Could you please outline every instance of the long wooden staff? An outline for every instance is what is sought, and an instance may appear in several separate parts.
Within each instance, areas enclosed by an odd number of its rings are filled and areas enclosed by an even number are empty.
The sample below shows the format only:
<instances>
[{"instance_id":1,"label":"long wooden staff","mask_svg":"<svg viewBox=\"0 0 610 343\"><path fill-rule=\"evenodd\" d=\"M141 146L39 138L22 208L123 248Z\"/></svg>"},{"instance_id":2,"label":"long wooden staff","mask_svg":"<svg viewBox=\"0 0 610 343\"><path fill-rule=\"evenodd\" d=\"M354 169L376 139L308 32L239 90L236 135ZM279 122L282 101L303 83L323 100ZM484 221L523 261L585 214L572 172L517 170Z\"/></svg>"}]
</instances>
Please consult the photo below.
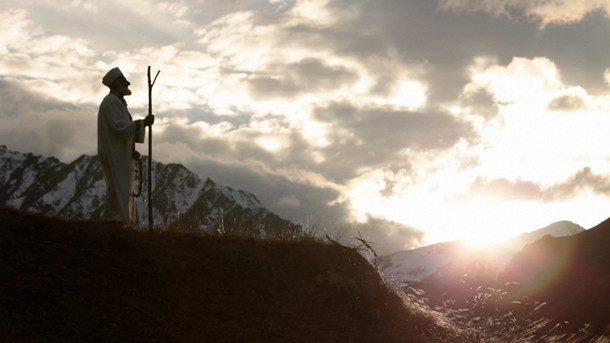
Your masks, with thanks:
<instances>
[{"instance_id":1,"label":"long wooden staff","mask_svg":"<svg viewBox=\"0 0 610 343\"><path fill-rule=\"evenodd\" d=\"M154 224L153 222L152 203L152 126L150 124L148 134L148 192L148 211L149 231L152 232ZM149 102L148 109L148 114L152 116L152 89L159 73L160 73L160 69L157 73L153 81L151 83L151 68L149 65L147 69L148 85L148 98Z\"/></svg>"}]
</instances>

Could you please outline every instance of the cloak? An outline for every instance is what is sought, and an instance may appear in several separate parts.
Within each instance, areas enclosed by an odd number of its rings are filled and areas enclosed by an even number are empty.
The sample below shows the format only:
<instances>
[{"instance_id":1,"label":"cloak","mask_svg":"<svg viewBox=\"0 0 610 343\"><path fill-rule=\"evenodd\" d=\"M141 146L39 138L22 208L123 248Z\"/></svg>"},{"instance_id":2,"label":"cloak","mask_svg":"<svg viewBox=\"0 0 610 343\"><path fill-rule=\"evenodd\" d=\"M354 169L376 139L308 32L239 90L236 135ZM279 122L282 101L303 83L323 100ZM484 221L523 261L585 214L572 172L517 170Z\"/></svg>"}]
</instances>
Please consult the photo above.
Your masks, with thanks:
<instances>
[{"instance_id":1,"label":"cloak","mask_svg":"<svg viewBox=\"0 0 610 343\"><path fill-rule=\"evenodd\" d=\"M143 120L133 121L124 100L114 93L110 93L104 98L99 107L97 129L98 127L98 155L107 190L104 206L103 221L116 221L133 226L136 220L135 213L135 204L133 195L134 175L134 160L135 142L142 143L144 139L144 127Z\"/></svg>"}]
</instances>

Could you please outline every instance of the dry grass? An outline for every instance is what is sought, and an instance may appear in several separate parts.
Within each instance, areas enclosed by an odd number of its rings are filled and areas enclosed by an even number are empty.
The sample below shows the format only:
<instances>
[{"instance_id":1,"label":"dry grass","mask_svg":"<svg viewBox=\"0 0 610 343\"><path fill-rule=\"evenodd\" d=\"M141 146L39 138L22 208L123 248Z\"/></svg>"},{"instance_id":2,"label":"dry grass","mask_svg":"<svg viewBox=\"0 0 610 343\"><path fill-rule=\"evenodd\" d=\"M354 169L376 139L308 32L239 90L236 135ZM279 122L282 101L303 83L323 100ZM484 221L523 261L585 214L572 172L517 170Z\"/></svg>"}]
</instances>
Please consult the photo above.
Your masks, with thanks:
<instances>
[{"instance_id":1,"label":"dry grass","mask_svg":"<svg viewBox=\"0 0 610 343\"><path fill-rule=\"evenodd\" d=\"M431 311L416 290L389 288L376 270L356 249L343 246L333 241L316 239L311 236L263 239L233 235L208 235L174 228L166 232L149 233L105 227L97 223L59 220L8 209L0 210L0 342L371 342L539 342L534 335L546 331L539 322L517 322L513 319L476 316L474 311ZM575 337L548 342L584 342L585 333ZM608 339L596 338L598 343L608 343Z\"/></svg>"},{"instance_id":2,"label":"dry grass","mask_svg":"<svg viewBox=\"0 0 610 343\"><path fill-rule=\"evenodd\" d=\"M538 343L542 342L551 343L610 343L610 330L603 335L596 334L586 325L575 332L567 328L559 321L547 318L539 318L536 312L545 305L536 302L519 304L514 304L513 311L506 313L495 306L505 300L503 298L506 293L502 290L486 289L481 288L469 302L470 308L462 308L449 301L431 309L424 292L407 284L397 284L395 292L402 294L408 300L404 301L415 311L426 314L435 320L438 326L448 328L440 332L432 332L427 338L434 342L447 342L464 343L468 342L489 343Z\"/></svg>"},{"instance_id":3,"label":"dry grass","mask_svg":"<svg viewBox=\"0 0 610 343\"><path fill-rule=\"evenodd\" d=\"M95 223L65 221L4 209L0 215L0 342L350 342L424 342L418 337L433 323L408 311L400 299L385 286L373 267L353 249L311 239L281 241L179 232L151 233L109 228Z\"/></svg>"}]
</instances>

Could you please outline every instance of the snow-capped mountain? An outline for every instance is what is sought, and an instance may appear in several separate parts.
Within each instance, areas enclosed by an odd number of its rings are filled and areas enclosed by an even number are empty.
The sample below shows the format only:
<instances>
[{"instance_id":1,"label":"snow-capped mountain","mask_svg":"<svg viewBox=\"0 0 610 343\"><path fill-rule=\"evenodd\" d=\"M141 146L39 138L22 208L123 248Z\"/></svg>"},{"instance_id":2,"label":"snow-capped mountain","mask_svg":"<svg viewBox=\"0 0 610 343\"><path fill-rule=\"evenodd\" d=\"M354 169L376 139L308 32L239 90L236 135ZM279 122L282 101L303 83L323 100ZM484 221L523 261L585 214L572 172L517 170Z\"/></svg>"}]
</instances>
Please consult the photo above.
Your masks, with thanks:
<instances>
[{"instance_id":1,"label":"snow-capped mountain","mask_svg":"<svg viewBox=\"0 0 610 343\"><path fill-rule=\"evenodd\" d=\"M494 278L503 271L514 255L522 250L525 245L532 243L547 235L558 237L573 235L586 230L578 225L569 221L560 221L543 228L515 237L505 242L488 247L475 249L457 241L441 243L400 252L378 258L376 262L386 279L398 282L421 282L428 278L441 276L449 273L459 275L467 274L470 278Z\"/></svg>"},{"instance_id":2,"label":"snow-capped mountain","mask_svg":"<svg viewBox=\"0 0 610 343\"><path fill-rule=\"evenodd\" d=\"M299 226L272 213L264 208L255 195L247 192L216 184L208 178L204 181L180 164L164 164L153 161L152 165L153 213L155 227L166 228L172 225L194 229L227 231L240 231L263 236L269 234L277 235L294 234L301 230ZM12 207L32 212L39 212L70 219L96 220L101 217L106 190L97 156L83 155L67 165L53 157L48 157L12 151L2 144L0 148L0 205ZM139 225L147 228L148 208L147 200L148 190L144 189L143 194L136 199L137 216ZM143 157L143 187L147 188L147 157Z\"/></svg>"}]
</instances>

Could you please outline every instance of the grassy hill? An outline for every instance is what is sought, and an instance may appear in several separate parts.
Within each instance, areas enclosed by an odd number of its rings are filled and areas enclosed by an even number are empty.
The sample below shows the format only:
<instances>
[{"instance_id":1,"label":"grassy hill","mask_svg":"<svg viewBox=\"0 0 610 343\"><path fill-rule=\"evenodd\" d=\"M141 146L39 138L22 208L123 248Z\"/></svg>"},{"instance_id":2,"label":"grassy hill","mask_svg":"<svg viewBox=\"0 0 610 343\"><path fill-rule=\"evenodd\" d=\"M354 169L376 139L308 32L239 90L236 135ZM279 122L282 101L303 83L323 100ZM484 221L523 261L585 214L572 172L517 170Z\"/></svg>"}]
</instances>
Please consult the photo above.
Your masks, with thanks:
<instances>
[{"instance_id":1,"label":"grassy hill","mask_svg":"<svg viewBox=\"0 0 610 343\"><path fill-rule=\"evenodd\" d=\"M354 249L334 242L308 238L281 240L209 235L175 230L152 233L106 227L98 223L81 221L66 221L0 207L0 343L57 342L390 342L484 342L588 342L609 343L608 336L593 339L590 334L555 335L538 321L504 316L484 316L471 310L430 309L425 306L424 295L416 290L398 290L387 286L375 268Z\"/></svg>"},{"instance_id":2,"label":"grassy hill","mask_svg":"<svg viewBox=\"0 0 610 343\"><path fill-rule=\"evenodd\" d=\"M0 342L424 342L422 336L434 326L432 319L409 312L401 298L384 285L376 270L353 249L332 243L306 239L295 241L278 241L177 232L153 233L109 228L97 223L60 220L1 208L0 218Z\"/></svg>"}]
</instances>

